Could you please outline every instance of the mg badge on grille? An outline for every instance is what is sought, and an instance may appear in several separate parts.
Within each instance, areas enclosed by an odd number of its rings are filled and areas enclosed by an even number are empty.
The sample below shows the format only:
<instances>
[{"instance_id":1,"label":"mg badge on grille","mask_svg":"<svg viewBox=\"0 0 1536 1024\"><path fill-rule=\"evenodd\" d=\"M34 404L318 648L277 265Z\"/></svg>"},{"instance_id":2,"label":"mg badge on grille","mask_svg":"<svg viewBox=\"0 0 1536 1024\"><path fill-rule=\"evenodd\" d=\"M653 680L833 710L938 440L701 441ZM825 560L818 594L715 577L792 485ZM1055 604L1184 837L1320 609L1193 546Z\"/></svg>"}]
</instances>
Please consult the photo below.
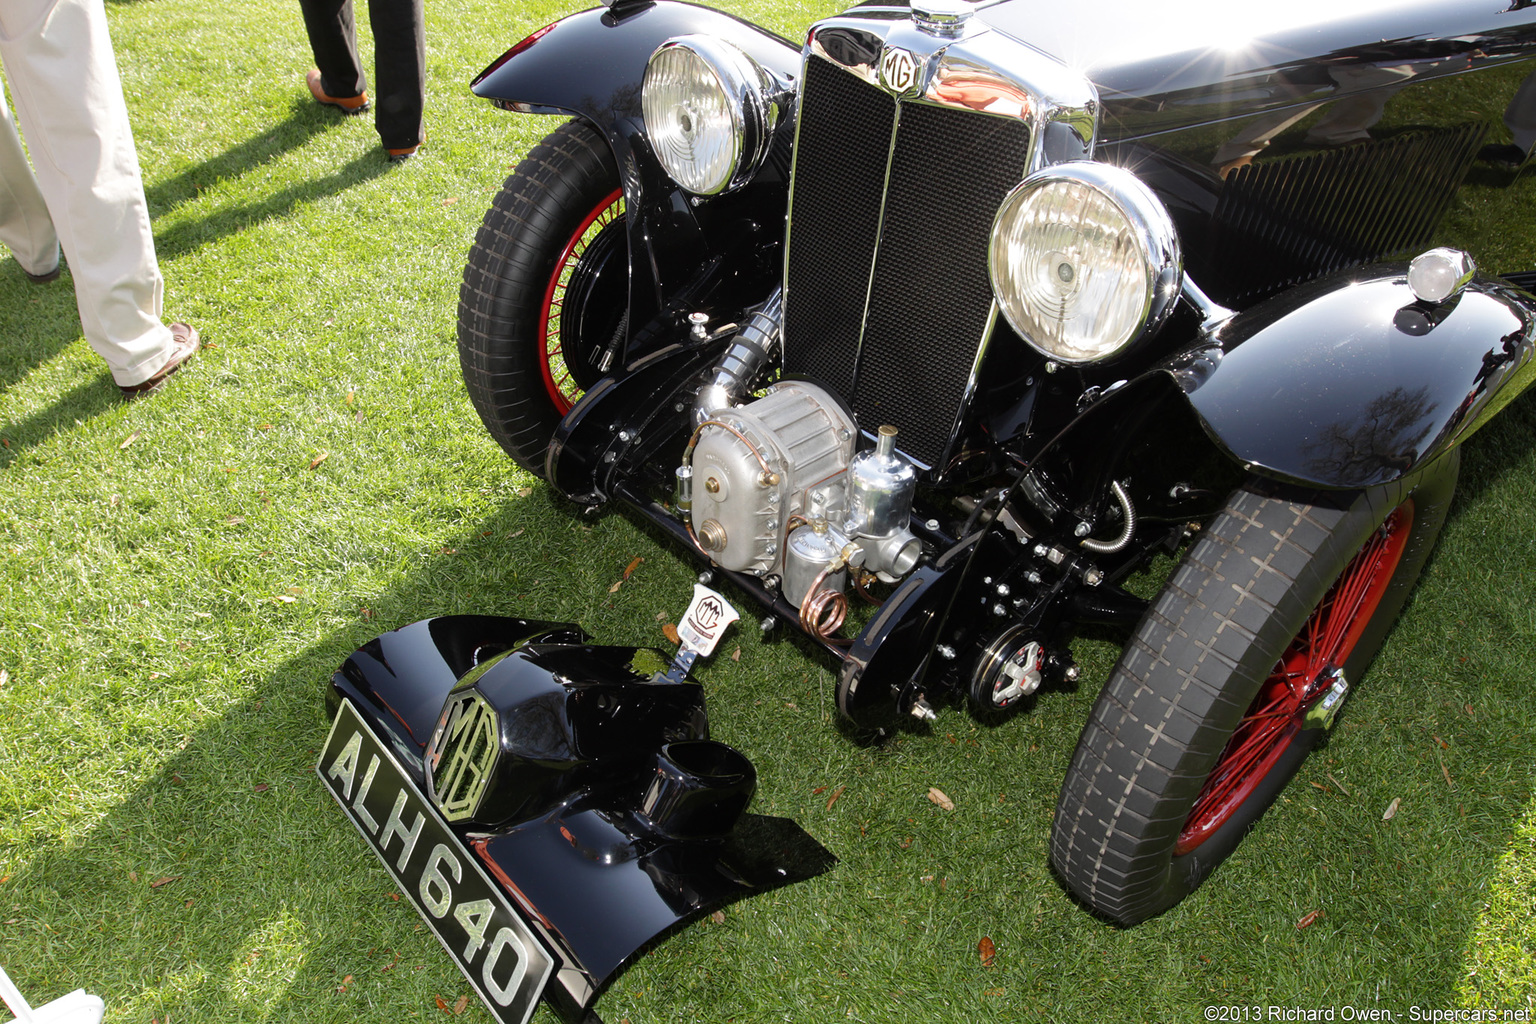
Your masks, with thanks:
<instances>
[{"instance_id":1,"label":"mg badge on grille","mask_svg":"<svg viewBox=\"0 0 1536 1024\"><path fill-rule=\"evenodd\" d=\"M883 84L891 92L899 96L916 91L918 79L918 59L912 52L898 47L886 46L880 60L880 76Z\"/></svg>"},{"instance_id":2,"label":"mg badge on grille","mask_svg":"<svg viewBox=\"0 0 1536 1024\"><path fill-rule=\"evenodd\" d=\"M458 821L472 816L478 808L487 787L499 753L497 712L477 692L470 690L450 696L445 704L426 751L428 789L434 802L449 821Z\"/></svg>"}]
</instances>

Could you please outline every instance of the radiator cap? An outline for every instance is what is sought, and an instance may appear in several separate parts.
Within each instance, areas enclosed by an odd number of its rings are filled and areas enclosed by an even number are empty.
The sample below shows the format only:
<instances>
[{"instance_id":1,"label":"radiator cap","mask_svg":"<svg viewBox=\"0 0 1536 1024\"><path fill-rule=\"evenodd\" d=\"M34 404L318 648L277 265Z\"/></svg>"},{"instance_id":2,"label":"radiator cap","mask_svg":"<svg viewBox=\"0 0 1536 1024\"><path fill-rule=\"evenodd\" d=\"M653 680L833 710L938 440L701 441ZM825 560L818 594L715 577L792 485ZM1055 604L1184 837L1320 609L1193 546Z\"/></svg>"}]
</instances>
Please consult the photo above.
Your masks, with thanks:
<instances>
[{"instance_id":1,"label":"radiator cap","mask_svg":"<svg viewBox=\"0 0 1536 1024\"><path fill-rule=\"evenodd\" d=\"M911 7L912 20L920 30L932 35L943 37L957 37L963 33L966 23L975 12L977 6L967 0L913 0Z\"/></svg>"}]
</instances>

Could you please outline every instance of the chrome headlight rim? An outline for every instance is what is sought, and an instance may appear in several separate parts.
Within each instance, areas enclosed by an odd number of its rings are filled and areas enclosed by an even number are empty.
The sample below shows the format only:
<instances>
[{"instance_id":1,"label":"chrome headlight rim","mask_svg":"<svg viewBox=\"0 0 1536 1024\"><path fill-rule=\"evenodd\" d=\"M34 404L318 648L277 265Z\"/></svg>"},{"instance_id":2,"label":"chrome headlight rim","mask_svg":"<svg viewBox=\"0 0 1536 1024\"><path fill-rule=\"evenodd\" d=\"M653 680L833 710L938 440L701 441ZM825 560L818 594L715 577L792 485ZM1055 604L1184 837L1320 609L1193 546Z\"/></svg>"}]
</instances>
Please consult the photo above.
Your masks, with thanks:
<instances>
[{"instance_id":1,"label":"chrome headlight rim","mask_svg":"<svg viewBox=\"0 0 1536 1024\"><path fill-rule=\"evenodd\" d=\"M750 181L764 161L775 120L775 107L769 91L769 73L736 45L708 35L683 35L666 40L648 58L641 88L642 112L653 150L664 171L685 190L699 196L714 196L734 191ZM654 108L651 100L653 75L662 54L682 49L700 60L711 74L724 99L730 116L731 152L729 167L701 182L686 169L671 164L664 146L658 144L657 129L665 120L665 113Z\"/></svg>"},{"instance_id":2,"label":"chrome headlight rim","mask_svg":"<svg viewBox=\"0 0 1536 1024\"><path fill-rule=\"evenodd\" d=\"M988 271L998 308L1014 331L1037 352L1054 362L1069 365L1089 365L1109 361L1126 354L1155 332L1171 311L1179 295L1183 279L1182 257L1177 231L1165 206L1152 190L1131 171L1114 165L1090 161L1071 161L1046 167L1028 176L1005 197L994 220L988 248ZM1040 337L1003 277L1006 241L1005 232L1027 202L1053 186L1086 187L1107 201L1123 220L1140 256L1141 274L1126 286L1139 288L1137 311L1118 331L1098 341L1089 352L1074 351L1056 338Z\"/></svg>"}]
</instances>

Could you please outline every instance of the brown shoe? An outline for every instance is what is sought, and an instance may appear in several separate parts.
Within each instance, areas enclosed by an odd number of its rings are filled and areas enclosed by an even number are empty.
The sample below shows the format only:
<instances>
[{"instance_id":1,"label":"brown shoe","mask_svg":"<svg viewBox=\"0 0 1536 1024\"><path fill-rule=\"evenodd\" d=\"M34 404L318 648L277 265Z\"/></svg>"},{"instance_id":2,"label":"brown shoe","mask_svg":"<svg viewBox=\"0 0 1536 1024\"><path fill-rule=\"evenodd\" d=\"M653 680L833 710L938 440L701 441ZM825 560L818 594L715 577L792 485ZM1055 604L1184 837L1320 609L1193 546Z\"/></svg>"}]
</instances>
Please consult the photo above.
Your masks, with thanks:
<instances>
[{"instance_id":1,"label":"brown shoe","mask_svg":"<svg viewBox=\"0 0 1536 1024\"><path fill-rule=\"evenodd\" d=\"M321 82L321 72L317 69L311 69L306 76L306 83L314 99L320 104L336 107L344 114L349 116L361 114L368 109L370 102L366 92L352 97L334 97L324 92Z\"/></svg>"},{"instance_id":2,"label":"brown shoe","mask_svg":"<svg viewBox=\"0 0 1536 1024\"><path fill-rule=\"evenodd\" d=\"M154 391L164 384L167 378L183 366L200 348L200 337L196 329L187 324L178 322L169 325L173 341L172 353L169 359L159 371L145 381L132 385L120 385L120 389L127 398L133 399Z\"/></svg>"}]
</instances>

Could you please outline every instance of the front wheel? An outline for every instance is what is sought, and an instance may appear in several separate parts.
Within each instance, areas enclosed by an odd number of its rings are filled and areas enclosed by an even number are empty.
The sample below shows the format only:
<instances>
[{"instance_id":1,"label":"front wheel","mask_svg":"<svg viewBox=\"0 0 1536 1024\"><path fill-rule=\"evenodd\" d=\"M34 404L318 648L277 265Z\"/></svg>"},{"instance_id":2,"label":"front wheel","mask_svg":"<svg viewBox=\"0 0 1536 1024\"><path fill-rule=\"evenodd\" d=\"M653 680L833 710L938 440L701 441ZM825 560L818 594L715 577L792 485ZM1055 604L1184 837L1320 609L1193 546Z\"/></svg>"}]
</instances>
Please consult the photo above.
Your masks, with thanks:
<instances>
[{"instance_id":1,"label":"front wheel","mask_svg":"<svg viewBox=\"0 0 1536 1024\"><path fill-rule=\"evenodd\" d=\"M575 119L560 126L527 155L494 198L468 255L458 308L458 341L462 372L471 401L490 433L519 465L542 476L545 453L556 426L582 392L615 366L622 353L627 328L628 266L624 198L610 151L603 137L587 123Z\"/></svg>"},{"instance_id":2,"label":"front wheel","mask_svg":"<svg viewBox=\"0 0 1536 1024\"><path fill-rule=\"evenodd\" d=\"M1454 452L1402 482L1371 488L1339 508L1240 489L1190 549L1123 652L1085 725L1058 799L1052 830L1051 860L1068 887L1091 908L1126 926L1156 915L1185 898L1225 858L1289 781L1369 664L1398 615L1442 527L1457 475L1459 456Z\"/></svg>"}]
</instances>

